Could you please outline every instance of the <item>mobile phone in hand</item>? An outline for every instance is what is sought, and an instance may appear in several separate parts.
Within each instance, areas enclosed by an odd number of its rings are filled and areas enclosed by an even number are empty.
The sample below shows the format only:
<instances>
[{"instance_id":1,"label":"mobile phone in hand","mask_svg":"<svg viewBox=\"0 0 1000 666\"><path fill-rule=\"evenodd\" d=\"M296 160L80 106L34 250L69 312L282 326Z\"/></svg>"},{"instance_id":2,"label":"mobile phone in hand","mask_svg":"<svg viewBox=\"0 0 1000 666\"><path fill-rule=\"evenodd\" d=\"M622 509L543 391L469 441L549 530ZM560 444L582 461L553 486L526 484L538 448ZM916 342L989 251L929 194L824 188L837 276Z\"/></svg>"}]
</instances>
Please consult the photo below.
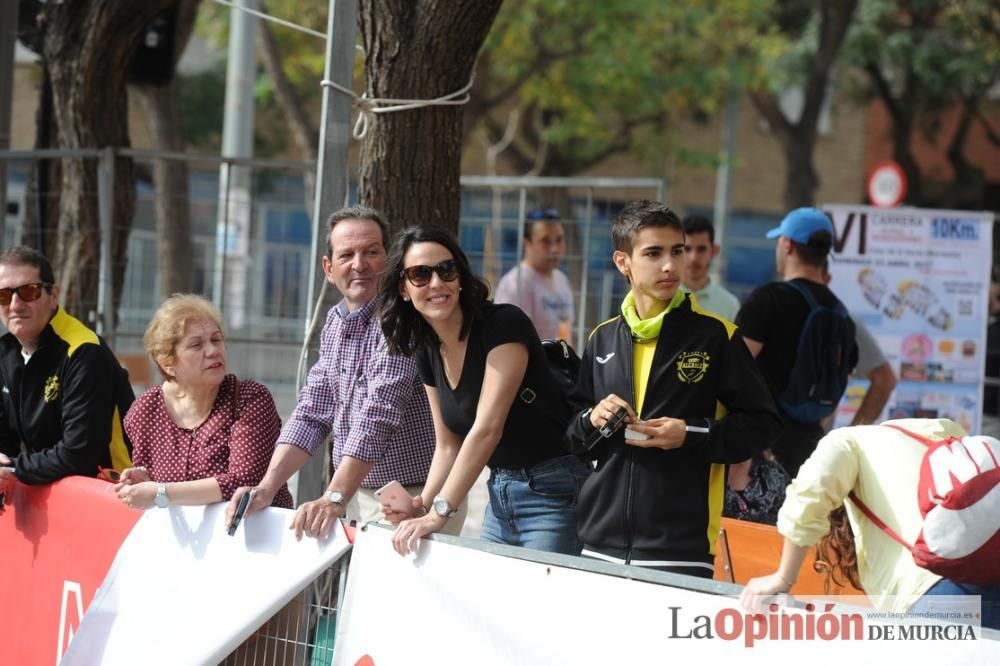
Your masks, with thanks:
<instances>
[{"instance_id":1,"label":"mobile phone in hand","mask_svg":"<svg viewBox=\"0 0 1000 666\"><path fill-rule=\"evenodd\" d=\"M398 481L392 481L374 492L374 496L384 505L388 505L393 512L403 513L409 515L413 515L413 497L406 491L404 486Z\"/></svg>"},{"instance_id":2,"label":"mobile phone in hand","mask_svg":"<svg viewBox=\"0 0 1000 666\"><path fill-rule=\"evenodd\" d=\"M256 488L252 488L241 497L228 530L228 535L233 537L242 520L256 492Z\"/></svg>"},{"instance_id":3,"label":"mobile phone in hand","mask_svg":"<svg viewBox=\"0 0 1000 666\"><path fill-rule=\"evenodd\" d=\"M619 407L615 414L602 426L599 429L602 437L609 438L621 427L628 415L628 410L624 407Z\"/></svg>"}]
</instances>

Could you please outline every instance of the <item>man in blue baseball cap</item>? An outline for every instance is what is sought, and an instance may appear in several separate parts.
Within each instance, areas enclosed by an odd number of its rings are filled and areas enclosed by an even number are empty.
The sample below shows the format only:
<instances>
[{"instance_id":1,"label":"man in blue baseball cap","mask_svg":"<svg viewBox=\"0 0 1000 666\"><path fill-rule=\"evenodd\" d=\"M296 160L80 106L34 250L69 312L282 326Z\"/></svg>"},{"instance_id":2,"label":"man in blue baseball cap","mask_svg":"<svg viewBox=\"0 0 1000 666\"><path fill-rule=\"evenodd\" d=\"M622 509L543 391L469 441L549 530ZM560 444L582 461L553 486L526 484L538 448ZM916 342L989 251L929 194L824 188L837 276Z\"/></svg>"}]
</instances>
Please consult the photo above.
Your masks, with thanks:
<instances>
[{"instance_id":1,"label":"man in blue baseball cap","mask_svg":"<svg viewBox=\"0 0 1000 666\"><path fill-rule=\"evenodd\" d=\"M826 408L813 404L801 406L806 397L797 393L809 393L833 377L832 385L845 380L858 358L853 325L843 305L824 283L823 268L833 244L834 227L826 214L815 208L800 208L789 212L777 227L767 232L766 238L776 239L776 268L781 280L760 286L751 293L739 311L736 321L774 397L785 425L781 436L772 446L772 451L790 476L794 477L800 465L809 457L823 433L816 410ZM806 351L813 348L838 351L820 354L821 363L829 362L829 368L798 359L800 346ZM826 401L831 412L836 406L838 394ZM741 477L739 467L732 466L729 478ZM823 312L810 318L815 309ZM805 325L812 318L817 324Z\"/></svg>"}]
</instances>

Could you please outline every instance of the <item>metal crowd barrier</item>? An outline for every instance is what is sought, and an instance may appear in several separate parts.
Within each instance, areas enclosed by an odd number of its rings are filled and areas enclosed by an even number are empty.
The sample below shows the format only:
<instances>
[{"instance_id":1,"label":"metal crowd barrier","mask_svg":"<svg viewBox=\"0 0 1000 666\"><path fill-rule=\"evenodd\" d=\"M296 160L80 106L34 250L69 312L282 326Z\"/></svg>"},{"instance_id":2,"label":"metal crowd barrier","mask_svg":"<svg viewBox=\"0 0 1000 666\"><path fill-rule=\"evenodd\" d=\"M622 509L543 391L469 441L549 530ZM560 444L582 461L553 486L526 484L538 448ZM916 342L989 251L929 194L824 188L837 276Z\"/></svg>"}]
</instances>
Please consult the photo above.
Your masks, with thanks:
<instances>
[{"instance_id":1,"label":"metal crowd barrier","mask_svg":"<svg viewBox=\"0 0 1000 666\"><path fill-rule=\"evenodd\" d=\"M327 666L332 663L333 655L337 613L344 598L351 554L349 550L343 557L311 583L289 603L221 662L222 666Z\"/></svg>"}]
</instances>

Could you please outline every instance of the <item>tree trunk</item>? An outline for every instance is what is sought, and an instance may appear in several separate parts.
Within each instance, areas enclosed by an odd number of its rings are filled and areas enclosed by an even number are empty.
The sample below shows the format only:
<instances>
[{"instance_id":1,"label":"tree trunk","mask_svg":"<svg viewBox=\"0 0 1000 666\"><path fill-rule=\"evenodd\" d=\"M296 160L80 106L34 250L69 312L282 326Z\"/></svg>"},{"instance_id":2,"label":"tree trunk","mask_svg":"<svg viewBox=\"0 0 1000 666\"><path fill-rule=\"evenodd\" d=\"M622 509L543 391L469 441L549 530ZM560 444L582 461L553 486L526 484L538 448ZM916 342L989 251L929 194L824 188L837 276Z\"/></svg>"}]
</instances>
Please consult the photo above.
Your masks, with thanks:
<instances>
[{"instance_id":1,"label":"tree trunk","mask_svg":"<svg viewBox=\"0 0 1000 666\"><path fill-rule=\"evenodd\" d=\"M40 159L33 162L26 188L25 199L25 211L20 242L36 249L48 257L54 249L54 242L48 238L46 232L55 228L54 223L50 224L45 223L50 219L50 211L58 210L59 191L54 187L61 181L60 164L59 160ZM43 61L38 108L36 114L36 126L35 147L39 149L51 148L58 143L54 133L51 84L48 70Z\"/></svg>"},{"instance_id":2,"label":"tree trunk","mask_svg":"<svg viewBox=\"0 0 1000 666\"><path fill-rule=\"evenodd\" d=\"M192 291L194 266L189 199L189 169L185 162L177 160L155 160L153 167L153 177L155 185L154 201L157 235L158 272L160 283L160 296L163 300L175 293L186 293ZM142 98L150 120L156 148L183 153L186 147L182 132L180 115L176 103L176 85L172 82L166 86L141 85Z\"/></svg>"},{"instance_id":3,"label":"tree trunk","mask_svg":"<svg viewBox=\"0 0 1000 666\"><path fill-rule=\"evenodd\" d=\"M153 179L155 184L154 201L157 235L157 250L160 299L167 299L171 294L191 292L194 286L194 250L189 200L189 171L187 163L179 160L155 160L153 167ZM153 137L153 145L161 150L183 153L186 149L181 118L176 102L177 97L175 80L172 74L167 85L144 84L137 87L142 96L143 105L149 116ZM173 50L170 70L173 71L185 48L192 32L200 0L177 0L175 8L168 12L168 20L173 21Z\"/></svg>"},{"instance_id":4,"label":"tree trunk","mask_svg":"<svg viewBox=\"0 0 1000 666\"><path fill-rule=\"evenodd\" d=\"M825 0L818 4L819 16L819 41L816 51L810 55L803 93L803 106L799 119L786 118L774 94L759 91L751 92L751 98L758 111L771 126L773 132L782 145L786 160L786 170L784 202L787 209L814 205L817 191L820 183L813 158L820 116L829 86L830 75L858 5L858 0Z\"/></svg>"},{"instance_id":5,"label":"tree trunk","mask_svg":"<svg viewBox=\"0 0 1000 666\"><path fill-rule=\"evenodd\" d=\"M428 99L449 94L468 85L479 50L501 5L501 0L364 0L359 6L359 24L365 51L365 71L369 96L380 98ZM362 144L359 195L361 202L383 211L395 231L407 225L433 223L457 232L460 207L460 172L463 132L463 108L459 106L435 106L377 115Z\"/></svg>"},{"instance_id":6,"label":"tree trunk","mask_svg":"<svg viewBox=\"0 0 1000 666\"><path fill-rule=\"evenodd\" d=\"M54 115L53 120L59 148L82 149L129 146L126 82L129 62L148 25L173 0L149 0L139 3L128 0L77 0L63 3L46 3L40 15L43 23L42 54L50 75ZM55 246L47 249L62 290L62 302L68 311L92 322L91 313L96 311L100 246L97 193L97 163L94 159L67 158L62 160L59 209L39 222L50 228L54 225ZM131 159L119 157L115 160L112 250L113 276L113 309L117 311L123 283L127 245L135 204L134 169Z\"/></svg>"},{"instance_id":7,"label":"tree trunk","mask_svg":"<svg viewBox=\"0 0 1000 666\"><path fill-rule=\"evenodd\" d=\"M907 189L904 202L915 206L923 205L924 201L922 172L911 148L913 132L913 120L916 113L907 111L893 123L893 155L895 160L902 168L907 181Z\"/></svg>"},{"instance_id":8,"label":"tree trunk","mask_svg":"<svg viewBox=\"0 0 1000 666\"><path fill-rule=\"evenodd\" d=\"M785 180L784 203L787 210L815 205L815 195L819 185L819 180L813 161L813 155L815 144L815 133L812 138L801 136L807 132L793 131L791 140L784 143L785 163Z\"/></svg>"}]
</instances>

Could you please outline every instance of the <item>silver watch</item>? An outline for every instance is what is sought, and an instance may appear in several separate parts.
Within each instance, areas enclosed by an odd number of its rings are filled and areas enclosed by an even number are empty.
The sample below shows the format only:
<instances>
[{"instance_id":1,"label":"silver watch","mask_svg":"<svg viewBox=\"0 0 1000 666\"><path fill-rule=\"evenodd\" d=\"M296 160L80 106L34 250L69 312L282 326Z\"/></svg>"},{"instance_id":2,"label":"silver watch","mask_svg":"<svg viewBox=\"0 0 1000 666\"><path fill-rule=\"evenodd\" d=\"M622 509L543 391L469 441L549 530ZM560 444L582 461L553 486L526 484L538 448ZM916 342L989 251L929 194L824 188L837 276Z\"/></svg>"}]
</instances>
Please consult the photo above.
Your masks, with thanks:
<instances>
[{"instance_id":1,"label":"silver watch","mask_svg":"<svg viewBox=\"0 0 1000 666\"><path fill-rule=\"evenodd\" d=\"M157 491L154 500L155 507L164 508L168 507L170 502L166 490L166 483L159 483L157 486Z\"/></svg>"},{"instance_id":2,"label":"silver watch","mask_svg":"<svg viewBox=\"0 0 1000 666\"><path fill-rule=\"evenodd\" d=\"M447 499L439 495L434 498L432 506L435 513L442 517L447 518L457 513L457 508L453 507Z\"/></svg>"},{"instance_id":3,"label":"silver watch","mask_svg":"<svg viewBox=\"0 0 1000 666\"><path fill-rule=\"evenodd\" d=\"M337 504L341 506L341 508L346 508L346 500L344 496L340 491L336 490L330 490L323 495L330 503Z\"/></svg>"}]
</instances>

